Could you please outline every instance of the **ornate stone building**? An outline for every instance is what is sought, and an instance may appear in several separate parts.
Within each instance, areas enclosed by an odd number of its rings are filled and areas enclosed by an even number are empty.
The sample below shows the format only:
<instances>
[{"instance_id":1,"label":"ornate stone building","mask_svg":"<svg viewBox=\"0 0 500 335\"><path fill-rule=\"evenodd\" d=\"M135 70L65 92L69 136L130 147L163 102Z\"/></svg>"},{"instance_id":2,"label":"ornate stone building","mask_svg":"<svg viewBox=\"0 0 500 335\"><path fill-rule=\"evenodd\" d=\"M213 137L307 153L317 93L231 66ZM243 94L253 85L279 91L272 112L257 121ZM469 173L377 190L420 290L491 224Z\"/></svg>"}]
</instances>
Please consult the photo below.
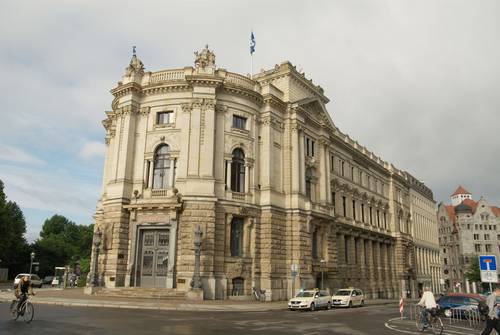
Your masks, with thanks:
<instances>
[{"instance_id":1,"label":"ornate stone building","mask_svg":"<svg viewBox=\"0 0 500 335\"><path fill-rule=\"evenodd\" d=\"M319 287L334 289L349 286L361 287L369 297L397 297L403 291L416 289L415 255L412 234L411 201L412 187L408 175L366 149L337 128L325 106L329 101L322 88L314 84L287 61L250 78L215 67L215 54L207 48L196 54L195 67L145 73L143 64L134 54L123 78L111 92L114 96L112 107L103 123L106 130L106 153L102 192L95 217L97 229L103 231L103 242L98 262L98 271L101 284L109 288L128 287L158 287L184 292L188 290L194 269L194 232L198 225L202 228L201 273L205 299L223 299L236 295L251 295L252 288L263 289L268 300L286 299L292 295L292 289ZM298 275L292 279L291 267L298 269Z\"/></svg>"},{"instance_id":2,"label":"ornate stone building","mask_svg":"<svg viewBox=\"0 0 500 335\"><path fill-rule=\"evenodd\" d=\"M438 226L436 214L436 203L433 197L432 191L421 182L408 173L408 179L410 183L411 212L413 225L412 233L415 250L415 255L416 265L414 269L416 275L417 293L421 293L426 286L431 288L433 292L439 292L440 290L441 267L439 253L438 230Z\"/></svg>"},{"instance_id":3,"label":"ornate stone building","mask_svg":"<svg viewBox=\"0 0 500 335\"><path fill-rule=\"evenodd\" d=\"M473 259L481 255L495 255L498 263L500 252L500 207L491 206L485 198L481 197L479 201L474 201L470 192L459 186L451 196L452 205L439 204L437 216L439 221L439 236L440 254L442 266L442 277L445 281L443 290L466 292L476 291L476 283L469 283L465 276Z\"/></svg>"}]
</instances>

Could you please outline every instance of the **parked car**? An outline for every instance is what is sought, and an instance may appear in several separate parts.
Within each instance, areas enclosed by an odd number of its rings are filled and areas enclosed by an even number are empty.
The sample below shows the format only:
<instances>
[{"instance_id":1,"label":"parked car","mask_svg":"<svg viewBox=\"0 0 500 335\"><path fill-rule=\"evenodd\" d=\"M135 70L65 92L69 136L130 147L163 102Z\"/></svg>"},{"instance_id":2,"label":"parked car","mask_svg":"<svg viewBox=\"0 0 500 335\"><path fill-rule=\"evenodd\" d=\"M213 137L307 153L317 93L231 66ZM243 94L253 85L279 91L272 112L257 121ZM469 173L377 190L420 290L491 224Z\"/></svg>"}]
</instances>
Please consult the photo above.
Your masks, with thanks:
<instances>
[{"instance_id":1,"label":"parked car","mask_svg":"<svg viewBox=\"0 0 500 335\"><path fill-rule=\"evenodd\" d=\"M363 291L359 289L351 288L346 289L341 289L336 292L332 297L332 301L333 307L344 307L363 306L365 301L365 297Z\"/></svg>"},{"instance_id":2,"label":"parked car","mask_svg":"<svg viewBox=\"0 0 500 335\"><path fill-rule=\"evenodd\" d=\"M452 313L451 309L458 310L460 317L466 317L466 311L473 310L477 310L478 306L481 301L486 301L486 298L482 295L478 294L458 293L449 293L438 299L437 303L445 316L447 317L451 317Z\"/></svg>"},{"instance_id":3,"label":"parked car","mask_svg":"<svg viewBox=\"0 0 500 335\"><path fill-rule=\"evenodd\" d=\"M324 308L328 310L332 307L330 296L328 292L319 290L305 290L300 292L293 298L289 300L288 307L290 310L301 309L307 309L313 311L319 308Z\"/></svg>"},{"instance_id":4,"label":"parked car","mask_svg":"<svg viewBox=\"0 0 500 335\"><path fill-rule=\"evenodd\" d=\"M31 274L31 278L32 287L36 287L41 288L42 286L42 280L35 274ZM19 282L22 277L26 276L30 276L29 274L19 274L15 277L13 286L15 290L16 289Z\"/></svg>"},{"instance_id":5,"label":"parked car","mask_svg":"<svg viewBox=\"0 0 500 335\"><path fill-rule=\"evenodd\" d=\"M46 284L50 285L51 284L54 277L52 276L47 276L43 278L42 283L42 284Z\"/></svg>"}]
</instances>

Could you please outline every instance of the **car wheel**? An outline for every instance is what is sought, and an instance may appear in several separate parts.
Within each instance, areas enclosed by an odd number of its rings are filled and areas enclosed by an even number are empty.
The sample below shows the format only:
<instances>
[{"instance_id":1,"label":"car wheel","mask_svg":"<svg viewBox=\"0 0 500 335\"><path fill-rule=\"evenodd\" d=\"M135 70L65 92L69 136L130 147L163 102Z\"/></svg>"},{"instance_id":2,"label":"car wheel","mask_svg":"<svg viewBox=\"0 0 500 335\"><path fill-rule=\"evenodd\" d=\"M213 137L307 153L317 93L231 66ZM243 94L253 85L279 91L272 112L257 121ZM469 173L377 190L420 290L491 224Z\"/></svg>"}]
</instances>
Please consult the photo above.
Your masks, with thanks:
<instances>
[{"instance_id":1,"label":"car wheel","mask_svg":"<svg viewBox=\"0 0 500 335\"><path fill-rule=\"evenodd\" d=\"M348 307L351 308L352 308L352 301L349 301Z\"/></svg>"},{"instance_id":2,"label":"car wheel","mask_svg":"<svg viewBox=\"0 0 500 335\"><path fill-rule=\"evenodd\" d=\"M360 307L363 307L364 305L364 300L362 300L360 304Z\"/></svg>"},{"instance_id":3,"label":"car wheel","mask_svg":"<svg viewBox=\"0 0 500 335\"><path fill-rule=\"evenodd\" d=\"M326 310L330 310L331 308L331 304L329 301L326 306Z\"/></svg>"},{"instance_id":4,"label":"car wheel","mask_svg":"<svg viewBox=\"0 0 500 335\"><path fill-rule=\"evenodd\" d=\"M310 307L310 311L314 311L315 309L315 304L313 303L311 303Z\"/></svg>"}]
</instances>

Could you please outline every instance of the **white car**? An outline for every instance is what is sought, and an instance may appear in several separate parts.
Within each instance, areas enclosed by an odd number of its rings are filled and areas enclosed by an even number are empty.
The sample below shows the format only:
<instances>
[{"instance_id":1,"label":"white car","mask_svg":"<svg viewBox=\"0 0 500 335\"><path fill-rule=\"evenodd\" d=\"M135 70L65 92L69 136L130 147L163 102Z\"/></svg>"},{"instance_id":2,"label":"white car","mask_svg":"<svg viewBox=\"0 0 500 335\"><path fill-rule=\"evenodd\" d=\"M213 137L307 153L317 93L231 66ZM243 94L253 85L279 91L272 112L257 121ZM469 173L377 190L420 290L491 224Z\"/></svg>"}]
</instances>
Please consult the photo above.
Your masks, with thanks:
<instances>
[{"instance_id":1,"label":"white car","mask_svg":"<svg viewBox=\"0 0 500 335\"><path fill-rule=\"evenodd\" d=\"M333 307L344 307L363 306L365 301L365 297L362 290L358 289L351 288L347 289L342 289L337 291L332 297L332 303Z\"/></svg>"},{"instance_id":2,"label":"white car","mask_svg":"<svg viewBox=\"0 0 500 335\"><path fill-rule=\"evenodd\" d=\"M332 305L331 303L330 296L326 291L312 290L307 290L299 292L294 298L289 300L288 307L290 310L301 309L307 309L313 311L316 309L321 308L330 309Z\"/></svg>"},{"instance_id":3,"label":"white car","mask_svg":"<svg viewBox=\"0 0 500 335\"><path fill-rule=\"evenodd\" d=\"M41 288L42 286L42 282L40 278L35 274L31 274L31 285L32 287L36 287ZM30 276L29 274L19 274L15 277L13 287L16 288L21 278L25 276Z\"/></svg>"}]
</instances>

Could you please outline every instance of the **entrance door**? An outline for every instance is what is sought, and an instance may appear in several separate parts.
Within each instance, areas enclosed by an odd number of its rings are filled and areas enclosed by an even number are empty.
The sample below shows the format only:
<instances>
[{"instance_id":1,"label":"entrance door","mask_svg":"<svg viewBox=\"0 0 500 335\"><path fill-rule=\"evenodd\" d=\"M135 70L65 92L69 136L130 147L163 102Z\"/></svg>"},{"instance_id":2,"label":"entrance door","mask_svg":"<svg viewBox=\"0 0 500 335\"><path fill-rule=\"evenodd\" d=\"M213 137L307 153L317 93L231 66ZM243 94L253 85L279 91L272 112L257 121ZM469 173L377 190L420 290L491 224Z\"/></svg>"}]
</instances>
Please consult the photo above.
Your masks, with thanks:
<instances>
[{"instance_id":1,"label":"entrance door","mask_svg":"<svg viewBox=\"0 0 500 335\"><path fill-rule=\"evenodd\" d=\"M161 230L144 230L142 234L141 247L141 287L166 287L168 267L169 245L170 231L166 229Z\"/></svg>"}]
</instances>

